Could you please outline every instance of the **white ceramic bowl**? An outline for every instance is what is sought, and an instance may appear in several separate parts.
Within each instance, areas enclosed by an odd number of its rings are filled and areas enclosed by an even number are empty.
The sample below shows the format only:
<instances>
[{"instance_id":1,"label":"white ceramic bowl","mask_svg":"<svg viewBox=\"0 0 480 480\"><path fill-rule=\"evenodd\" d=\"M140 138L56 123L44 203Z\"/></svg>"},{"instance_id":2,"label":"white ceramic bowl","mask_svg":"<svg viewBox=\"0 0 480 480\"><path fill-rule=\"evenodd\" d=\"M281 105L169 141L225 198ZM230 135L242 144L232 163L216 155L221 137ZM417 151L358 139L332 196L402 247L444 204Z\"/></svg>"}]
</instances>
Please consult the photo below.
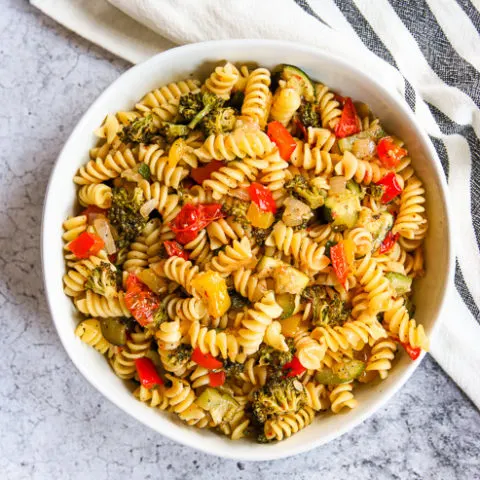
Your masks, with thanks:
<instances>
[{"instance_id":1,"label":"white ceramic bowl","mask_svg":"<svg viewBox=\"0 0 480 480\"><path fill-rule=\"evenodd\" d=\"M416 317L430 336L443 304L446 289L451 281L453 260L444 175L433 146L404 101L386 90L372 78L341 60L310 47L279 41L235 40L193 44L164 52L129 70L116 80L92 105L77 125L60 154L51 176L45 202L42 235L42 252L45 287L51 313L62 343L77 368L102 394L123 410L159 433L184 444L214 455L243 460L266 460L286 457L317 447L346 432L367 418L388 401L410 376L419 364L420 360L413 362L403 353L387 379L378 385L369 385L356 391L359 407L344 415L325 415L316 419L312 425L285 441L263 446L247 440L234 442L213 432L199 430L182 425L170 415L150 408L135 399L126 385L114 375L105 359L94 350L75 337L74 331L78 318L71 301L63 292L62 279L65 270L62 252L62 221L74 211L75 187L72 178L79 167L88 160L88 149L96 142L92 132L103 120L107 113L131 108L143 94L161 85L190 76L193 72L200 73L225 58L233 62L252 61L269 68L281 63L297 64L315 79L324 82L336 91L368 103L388 130L405 140L419 176L426 185L427 209L429 220L429 231L425 246L427 275L415 284L417 309Z\"/></svg>"}]
</instances>

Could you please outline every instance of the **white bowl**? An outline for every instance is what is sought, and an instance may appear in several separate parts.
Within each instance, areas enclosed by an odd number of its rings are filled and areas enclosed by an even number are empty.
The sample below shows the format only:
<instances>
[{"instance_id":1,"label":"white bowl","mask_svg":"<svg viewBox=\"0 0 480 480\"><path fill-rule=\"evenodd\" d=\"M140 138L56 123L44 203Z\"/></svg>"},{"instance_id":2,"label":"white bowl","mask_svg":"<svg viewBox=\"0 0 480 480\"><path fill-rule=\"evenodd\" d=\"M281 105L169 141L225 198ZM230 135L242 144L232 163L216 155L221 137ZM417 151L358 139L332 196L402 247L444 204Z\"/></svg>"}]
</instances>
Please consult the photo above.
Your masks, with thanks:
<instances>
[{"instance_id":1,"label":"white bowl","mask_svg":"<svg viewBox=\"0 0 480 480\"><path fill-rule=\"evenodd\" d=\"M413 362L403 353L387 379L383 382L357 389L358 407L344 415L325 414L315 420L313 424L287 440L269 445L261 445L245 440L234 442L213 432L187 427L175 420L170 414L149 408L134 398L127 385L114 375L105 359L93 349L80 341L73 333L79 319L71 301L63 292L62 279L65 269L62 251L62 221L74 212L75 188L72 178L79 167L88 160L88 150L96 142L92 132L103 120L107 113L131 108L143 94L161 85L190 76L192 72L205 73L205 67L225 59L235 62L254 62L270 68L280 63L297 64L315 79L324 82L336 91L367 103L380 118L387 130L404 139L413 159L413 165L426 186L427 208L429 220L429 231L425 246L427 272L425 277L416 283L417 320L425 326L427 333L431 335L443 304L446 288L450 285L453 271L452 243L446 195L447 188L440 162L430 141L403 100L390 93L373 79L339 59L314 48L286 42L254 40L233 40L201 43L181 47L164 52L125 72L95 101L77 125L61 152L51 175L44 208L42 236L42 252L45 287L51 313L62 343L77 368L102 394L127 413L162 434L181 443L214 455L241 460L267 460L285 457L309 450L325 443L348 431L371 415L393 396L419 365L420 360Z\"/></svg>"}]
</instances>

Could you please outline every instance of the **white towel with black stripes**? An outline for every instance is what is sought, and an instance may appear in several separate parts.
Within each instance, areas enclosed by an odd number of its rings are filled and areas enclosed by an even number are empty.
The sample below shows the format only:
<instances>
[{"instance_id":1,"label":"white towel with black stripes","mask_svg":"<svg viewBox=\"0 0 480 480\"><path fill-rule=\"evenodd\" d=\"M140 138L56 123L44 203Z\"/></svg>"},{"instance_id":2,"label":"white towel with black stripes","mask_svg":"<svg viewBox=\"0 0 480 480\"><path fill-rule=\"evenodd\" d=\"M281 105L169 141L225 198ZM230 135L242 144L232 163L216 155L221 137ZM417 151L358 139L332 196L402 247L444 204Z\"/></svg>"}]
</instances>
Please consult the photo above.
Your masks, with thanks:
<instances>
[{"instance_id":1,"label":"white towel with black stripes","mask_svg":"<svg viewBox=\"0 0 480 480\"><path fill-rule=\"evenodd\" d=\"M241 38L264 38L289 40L316 46L338 55L372 73L383 83L403 95L430 136L442 161L449 185L452 205L457 257L455 285L450 291L441 325L431 343L431 354L480 409L480 313L480 66L480 17L478 0L294 0L107 0L51 0L30 0L34 5L67 27L112 52L135 63L174 45L214 39Z\"/></svg>"}]
</instances>

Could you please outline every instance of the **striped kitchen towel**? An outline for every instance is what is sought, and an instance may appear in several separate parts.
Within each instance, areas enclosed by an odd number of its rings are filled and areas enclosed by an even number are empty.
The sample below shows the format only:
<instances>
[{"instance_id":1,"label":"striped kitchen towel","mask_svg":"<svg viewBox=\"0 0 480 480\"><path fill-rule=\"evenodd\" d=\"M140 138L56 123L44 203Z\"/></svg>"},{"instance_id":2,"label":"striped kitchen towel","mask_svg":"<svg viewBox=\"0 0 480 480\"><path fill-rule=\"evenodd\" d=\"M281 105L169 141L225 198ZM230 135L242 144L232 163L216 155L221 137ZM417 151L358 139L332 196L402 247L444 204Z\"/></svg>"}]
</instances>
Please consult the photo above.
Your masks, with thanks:
<instances>
[{"instance_id":1,"label":"striped kitchen towel","mask_svg":"<svg viewBox=\"0 0 480 480\"><path fill-rule=\"evenodd\" d=\"M480 370L480 139L480 0L318 0L107 0L50 0L30 0L34 5L69 28L118 55L135 63L173 45L208 40L232 38L264 38L290 40L321 47L372 73L384 84L400 92L430 136L444 167L451 195L457 258L454 289L450 292L442 321L432 344L432 355L480 409L480 382L475 381Z\"/></svg>"}]
</instances>

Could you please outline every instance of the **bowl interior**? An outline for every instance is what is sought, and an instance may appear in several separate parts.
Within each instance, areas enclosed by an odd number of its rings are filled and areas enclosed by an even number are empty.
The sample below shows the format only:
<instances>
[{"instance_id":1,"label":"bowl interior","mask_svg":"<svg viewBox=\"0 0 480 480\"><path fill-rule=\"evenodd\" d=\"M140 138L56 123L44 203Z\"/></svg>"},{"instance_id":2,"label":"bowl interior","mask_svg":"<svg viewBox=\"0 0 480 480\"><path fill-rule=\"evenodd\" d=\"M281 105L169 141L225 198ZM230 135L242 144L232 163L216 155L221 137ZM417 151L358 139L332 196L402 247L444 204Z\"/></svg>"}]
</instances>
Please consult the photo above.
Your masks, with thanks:
<instances>
[{"instance_id":1,"label":"bowl interior","mask_svg":"<svg viewBox=\"0 0 480 480\"><path fill-rule=\"evenodd\" d=\"M88 151L94 144L93 129L100 125L107 113L130 108L147 92L164 84L192 76L203 78L213 65L225 59L235 62L254 62L270 68L280 63L289 63L302 67L313 79L323 82L336 91L367 103L380 118L388 131L402 138L406 143L418 175L426 184L427 210L429 221L429 231L425 245L427 272L424 278L416 282L417 320L425 326L427 333L431 334L442 305L445 290L451 275L451 244L445 195L446 187L439 161L427 136L419 127L412 113L400 97L390 93L364 74L338 59L311 48L286 42L237 40L190 45L167 51L127 71L100 96L83 117L70 137L59 157L52 174L45 203L42 236L42 250L45 284L50 310L63 345L77 367L91 383L116 405L155 430L177 441L213 454L244 460L264 460L288 456L307 450L324 443L348 430L369 416L394 394L412 373L418 364L411 361L403 354L385 382L357 390L358 407L345 415L324 415L316 419L313 425L283 442L262 446L246 441L233 442L214 433L186 427L167 414L147 407L136 400L130 393L130 387L115 376L103 357L75 337L74 332L78 317L70 299L63 294L62 277L65 271L62 253L62 221L74 212L75 188L72 178L79 167L89 160Z\"/></svg>"}]
</instances>

